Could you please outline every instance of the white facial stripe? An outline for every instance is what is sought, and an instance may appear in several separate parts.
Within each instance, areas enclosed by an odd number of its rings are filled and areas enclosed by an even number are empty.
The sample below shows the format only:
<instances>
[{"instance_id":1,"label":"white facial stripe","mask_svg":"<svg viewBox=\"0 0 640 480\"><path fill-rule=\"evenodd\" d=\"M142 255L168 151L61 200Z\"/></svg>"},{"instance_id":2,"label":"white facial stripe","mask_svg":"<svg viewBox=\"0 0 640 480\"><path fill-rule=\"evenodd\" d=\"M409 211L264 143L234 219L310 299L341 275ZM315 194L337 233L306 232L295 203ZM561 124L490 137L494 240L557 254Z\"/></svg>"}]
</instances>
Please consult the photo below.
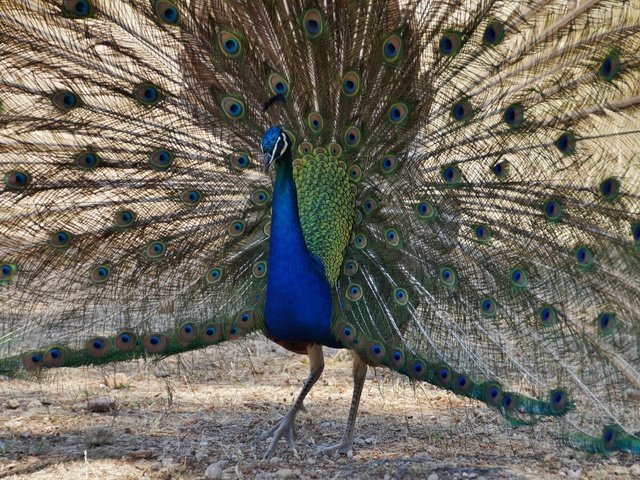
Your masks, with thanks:
<instances>
[{"instance_id":1,"label":"white facial stripe","mask_svg":"<svg viewBox=\"0 0 640 480\"><path fill-rule=\"evenodd\" d=\"M282 139L284 143L282 150L280 153L280 156L284 155L285 152L288 146L288 142L287 141L286 136L283 132L282 136L279 137L279 141L281 137Z\"/></svg>"},{"instance_id":2,"label":"white facial stripe","mask_svg":"<svg viewBox=\"0 0 640 480\"><path fill-rule=\"evenodd\" d=\"M276 153L278 145L279 145L281 136L280 138L279 136L275 144L271 154L271 160L272 162L275 158Z\"/></svg>"}]
</instances>

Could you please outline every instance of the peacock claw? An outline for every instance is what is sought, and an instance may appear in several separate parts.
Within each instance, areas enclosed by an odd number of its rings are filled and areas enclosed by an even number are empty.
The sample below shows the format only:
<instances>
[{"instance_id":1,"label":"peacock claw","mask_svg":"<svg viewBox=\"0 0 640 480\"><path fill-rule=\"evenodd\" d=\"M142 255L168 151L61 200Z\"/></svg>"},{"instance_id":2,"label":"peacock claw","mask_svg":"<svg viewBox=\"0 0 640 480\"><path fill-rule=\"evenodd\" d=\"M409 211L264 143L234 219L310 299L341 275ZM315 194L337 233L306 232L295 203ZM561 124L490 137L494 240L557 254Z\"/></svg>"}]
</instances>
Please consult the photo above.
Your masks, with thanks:
<instances>
[{"instance_id":1,"label":"peacock claw","mask_svg":"<svg viewBox=\"0 0 640 480\"><path fill-rule=\"evenodd\" d=\"M318 451L319 454L325 455L329 455L333 454L338 455L346 455L349 459L353 457L353 443L343 439L340 443L333 445L321 448Z\"/></svg>"},{"instance_id":2,"label":"peacock claw","mask_svg":"<svg viewBox=\"0 0 640 480\"><path fill-rule=\"evenodd\" d=\"M296 454L295 441L296 434L295 431L295 415L291 415L288 413L268 431L260 436L260 440L267 440L268 438L272 438L266 453L263 458L267 459L272 456L280 439L284 436L290 449Z\"/></svg>"}]
</instances>

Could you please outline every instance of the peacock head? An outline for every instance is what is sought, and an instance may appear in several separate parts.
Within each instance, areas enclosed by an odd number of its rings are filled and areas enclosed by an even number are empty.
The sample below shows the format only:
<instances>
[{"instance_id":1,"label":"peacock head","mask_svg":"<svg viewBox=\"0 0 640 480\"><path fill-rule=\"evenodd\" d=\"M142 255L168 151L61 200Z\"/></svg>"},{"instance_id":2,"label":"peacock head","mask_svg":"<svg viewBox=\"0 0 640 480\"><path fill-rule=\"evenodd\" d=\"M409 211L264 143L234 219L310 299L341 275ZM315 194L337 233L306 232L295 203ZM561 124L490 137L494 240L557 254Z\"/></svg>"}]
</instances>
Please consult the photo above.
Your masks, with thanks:
<instances>
[{"instance_id":1,"label":"peacock head","mask_svg":"<svg viewBox=\"0 0 640 480\"><path fill-rule=\"evenodd\" d=\"M264 156L263 159L263 169L264 173L267 173L271 164L280 160L291 147L291 140L283 128L279 126L275 126L268 129L262 137L261 145Z\"/></svg>"}]
</instances>

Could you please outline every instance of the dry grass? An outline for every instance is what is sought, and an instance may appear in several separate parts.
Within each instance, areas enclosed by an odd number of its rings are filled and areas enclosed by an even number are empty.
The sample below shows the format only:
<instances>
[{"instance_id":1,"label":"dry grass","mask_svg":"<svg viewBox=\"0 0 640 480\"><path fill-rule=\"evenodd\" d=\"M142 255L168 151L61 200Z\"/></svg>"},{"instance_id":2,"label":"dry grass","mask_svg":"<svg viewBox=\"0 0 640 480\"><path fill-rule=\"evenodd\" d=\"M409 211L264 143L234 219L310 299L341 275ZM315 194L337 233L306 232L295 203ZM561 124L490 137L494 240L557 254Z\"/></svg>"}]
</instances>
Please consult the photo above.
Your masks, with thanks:
<instances>
[{"instance_id":1,"label":"dry grass","mask_svg":"<svg viewBox=\"0 0 640 480\"><path fill-rule=\"evenodd\" d=\"M0 478L21 479L201 479L208 466L217 462L224 478L416 478L447 479L580 478L611 479L640 478L640 466L625 454L604 458L560 447L539 428L513 429L505 426L498 416L487 408L427 386L413 387L403 379L385 370L370 371L359 413L353 458L318 456L317 447L337 442L342 434L351 394L350 356L332 351L323 376L306 401L308 412L298 415L297 452L290 452L283 441L274 459L261 460L267 445L256 437L271 426L291 404L308 372L306 357L291 354L259 338L179 358L174 357L155 365L141 362L103 368L50 371L42 381L0 380L0 425ZM87 408L87 398L107 397L115 402L115 409L106 413L90 413ZM115 372L125 373L125 384L113 389L104 385L105 377L114 377ZM98 435L100 445L87 446L87 440Z\"/></svg>"}]
</instances>

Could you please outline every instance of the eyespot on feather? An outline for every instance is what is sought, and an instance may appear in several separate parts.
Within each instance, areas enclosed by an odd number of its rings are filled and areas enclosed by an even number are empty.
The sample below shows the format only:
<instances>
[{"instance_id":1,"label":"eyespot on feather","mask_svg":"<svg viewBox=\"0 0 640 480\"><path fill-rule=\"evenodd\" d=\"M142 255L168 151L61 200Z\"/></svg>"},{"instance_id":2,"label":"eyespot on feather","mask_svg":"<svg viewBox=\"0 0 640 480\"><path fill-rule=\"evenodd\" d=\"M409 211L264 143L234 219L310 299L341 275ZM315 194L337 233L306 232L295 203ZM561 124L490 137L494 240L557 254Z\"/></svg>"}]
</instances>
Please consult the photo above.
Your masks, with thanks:
<instances>
[{"instance_id":1,"label":"eyespot on feather","mask_svg":"<svg viewBox=\"0 0 640 480\"><path fill-rule=\"evenodd\" d=\"M402 40L398 34L392 34L385 38L382 45L382 49L383 57L386 62L393 62L397 61L400 57L402 50L403 45Z\"/></svg>"},{"instance_id":2,"label":"eyespot on feather","mask_svg":"<svg viewBox=\"0 0 640 480\"><path fill-rule=\"evenodd\" d=\"M460 169L454 164L444 166L441 170L441 174L442 178L448 186L453 187L459 186L461 182L462 176Z\"/></svg>"},{"instance_id":3,"label":"eyespot on feather","mask_svg":"<svg viewBox=\"0 0 640 480\"><path fill-rule=\"evenodd\" d=\"M621 184L619 180L614 177L610 177L602 181L599 187L600 193L604 199L608 202L613 202L619 197Z\"/></svg>"},{"instance_id":4,"label":"eyespot on feather","mask_svg":"<svg viewBox=\"0 0 640 480\"><path fill-rule=\"evenodd\" d=\"M205 276L207 283L212 284L218 283L222 278L222 269L220 268L214 267L208 269Z\"/></svg>"},{"instance_id":5,"label":"eyespot on feather","mask_svg":"<svg viewBox=\"0 0 640 480\"><path fill-rule=\"evenodd\" d=\"M267 262L265 261L260 261L256 263L255 263L252 269L252 273L255 278L264 278L267 272L268 267L267 266Z\"/></svg>"},{"instance_id":6,"label":"eyespot on feather","mask_svg":"<svg viewBox=\"0 0 640 480\"><path fill-rule=\"evenodd\" d=\"M109 354L111 350L111 344L110 340L104 337L94 337L86 342L85 348L89 356L96 358L101 358Z\"/></svg>"},{"instance_id":7,"label":"eyespot on feather","mask_svg":"<svg viewBox=\"0 0 640 480\"><path fill-rule=\"evenodd\" d=\"M352 97L358 94L360 90L360 86L361 82L360 74L355 70L351 70L344 74L341 80L341 87L342 93L348 97Z\"/></svg>"},{"instance_id":8,"label":"eyespot on feather","mask_svg":"<svg viewBox=\"0 0 640 480\"><path fill-rule=\"evenodd\" d=\"M92 16L94 12L94 6L93 1L89 0L64 0L62 4L62 9L65 14L70 17L79 19L88 18Z\"/></svg>"},{"instance_id":9,"label":"eyespot on feather","mask_svg":"<svg viewBox=\"0 0 640 480\"><path fill-rule=\"evenodd\" d=\"M524 107L519 103L509 105L504 111L503 114L503 119L510 129L516 129L521 126L524 120Z\"/></svg>"},{"instance_id":10,"label":"eyespot on feather","mask_svg":"<svg viewBox=\"0 0 640 480\"><path fill-rule=\"evenodd\" d=\"M324 121L322 115L318 112L311 112L307 117L307 124L311 131L315 133L321 132L324 127Z\"/></svg>"},{"instance_id":11,"label":"eyespot on feather","mask_svg":"<svg viewBox=\"0 0 640 480\"><path fill-rule=\"evenodd\" d=\"M144 250L146 255L149 259L156 260L163 258L165 256L167 249L166 243L162 241L158 240L154 240L147 243Z\"/></svg>"},{"instance_id":12,"label":"eyespot on feather","mask_svg":"<svg viewBox=\"0 0 640 480\"><path fill-rule=\"evenodd\" d=\"M180 19L180 12L176 5L172 2L168 0L152 0L153 4L154 11L160 21L165 24L170 25L175 25L179 23Z\"/></svg>"},{"instance_id":13,"label":"eyespot on feather","mask_svg":"<svg viewBox=\"0 0 640 480\"><path fill-rule=\"evenodd\" d=\"M131 210L127 209L123 209L117 211L114 216L114 227L121 229L125 229L129 228L133 226L135 222L137 217L135 213Z\"/></svg>"},{"instance_id":14,"label":"eyespot on feather","mask_svg":"<svg viewBox=\"0 0 640 480\"><path fill-rule=\"evenodd\" d=\"M229 156L229 161L232 168L237 171L242 171L248 168L251 164L251 160L249 154L243 151L234 151Z\"/></svg>"},{"instance_id":15,"label":"eyespot on feather","mask_svg":"<svg viewBox=\"0 0 640 480\"><path fill-rule=\"evenodd\" d=\"M106 264L101 264L94 267L90 272L90 279L93 284L97 285L106 283L110 277L112 270L110 266Z\"/></svg>"},{"instance_id":16,"label":"eyespot on feather","mask_svg":"<svg viewBox=\"0 0 640 480\"><path fill-rule=\"evenodd\" d=\"M243 235L245 230L245 224L241 219L231 220L226 229L228 234L232 237L239 237Z\"/></svg>"},{"instance_id":17,"label":"eyespot on feather","mask_svg":"<svg viewBox=\"0 0 640 480\"><path fill-rule=\"evenodd\" d=\"M487 45L493 46L497 45L503 41L505 32L504 29L504 25L500 22L496 20L492 20L486 25L483 35L483 42Z\"/></svg>"},{"instance_id":18,"label":"eyespot on feather","mask_svg":"<svg viewBox=\"0 0 640 480\"><path fill-rule=\"evenodd\" d=\"M200 339L204 344L209 345L213 344L220 340L222 333L222 327L218 324L211 323L203 326L200 330Z\"/></svg>"},{"instance_id":19,"label":"eyespot on feather","mask_svg":"<svg viewBox=\"0 0 640 480\"><path fill-rule=\"evenodd\" d=\"M407 367L409 376L414 379L419 380L424 380L428 375L428 369L426 365L423 361L416 359L409 361Z\"/></svg>"},{"instance_id":20,"label":"eyespot on feather","mask_svg":"<svg viewBox=\"0 0 640 480\"><path fill-rule=\"evenodd\" d=\"M75 157L75 165L84 170L91 170L99 167L102 162L101 157L93 151L86 151L82 152Z\"/></svg>"},{"instance_id":21,"label":"eyespot on feather","mask_svg":"<svg viewBox=\"0 0 640 480\"><path fill-rule=\"evenodd\" d=\"M22 357L21 362L26 371L34 371L40 369L44 366L44 362L43 355L39 352L34 351L25 353Z\"/></svg>"},{"instance_id":22,"label":"eyespot on feather","mask_svg":"<svg viewBox=\"0 0 640 480\"><path fill-rule=\"evenodd\" d=\"M58 230L49 235L49 245L53 248L57 250L63 250L67 248L70 244L72 239L72 235L68 232L64 230Z\"/></svg>"},{"instance_id":23,"label":"eyespot on feather","mask_svg":"<svg viewBox=\"0 0 640 480\"><path fill-rule=\"evenodd\" d=\"M324 24L322 16L319 10L315 9L312 9L307 11L304 15L303 20L303 26L308 38L312 39L316 39L322 35L324 28Z\"/></svg>"},{"instance_id":24,"label":"eyespot on feather","mask_svg":"<svg viewBox=\"0 0 640 480\"><path fill-rule=\"evenodd\" d=\"M437 216L437 211L431 202L427 200L424 200L416 205L416 210L420 219L421 220L427 222L434 220Z\"/></svg>"},{"instance_id":25,"label":"eyespot on feather","mask_svg":"<svg viewBox=\"0 0 640 480\"><path fill-rule=\"evenodd\" d=\"M263 206L268 203L271 199L270 193L263 189L258 189L253 191L250 198L253 204L257 206Z\"/></svg>"},{"instance_id":26,"label":"eyespot on feather","mask_svg":"<svg viewBox=\"0 0 640 480\"><path fill-rule=\"evenodd\" d=\"M2 262L0 260L0 285L6 285L14 279L17 272L17 266L14 264Z\"/></svg>"},{"instance_id":27,"label":"eyespot on feather","mask_svg":"<svg viewBox=\"0 0 640 480\"><path fill-rule=\"evenodd\" d=\"M451 384L454 392L460 395L467 395L472 390L474 386L474 382L470 378L464 374L458 374L453 377Z\"/></svg>"},{"instance_id":28,"label":"eyespot on feather","mask_svg":"<svg viewBox=\"0 0 640 480\"><path fill-rule=\"evenodd\" d=\"M380 364L384 361L386 354L385 348L381 343L377 342L369 342L366 348L367 359L376 364Z\"/></svg>"},{"instance_id":29,"label":"eyespot on feather","mask_svg":"<svg viewBox=\"0 0 640 480\"><path fill-rule=\"evenodd\" d=\"M164 149L158 149L149 154L148 161L149 164L153 169L161 171L165 170L169 168L173 162L175 158L174 154L168 150Z\"/></svg>"},{"instance_id":30,"label":"eyespot on feather","mask_svg":"<svg viewBox=\"0 0 640 480\"><path fill-rule=\"evenodd\" d=\"M465 122L469 120L473 115L474 111L471 103L467 100L463 100L453 105L451 109L451 115L454 120L458 122Z\"/></svg>"},{"instance_id":31,"label":"eyespot on feather","mask_svg":"<svg viewBox=\"0 0 640 480\"><path fill-rule=\"evenodd\" d=\"M337 158L341 157L343 151L341 146L337 143L330 143L327 148L331 156Z\"/></svg>"},{"instance_id":32,"label":"eyespot on feather","mask_svg":"<svg viewBox=\"0 0 640 480\"><path fill-rule=\"evenodd\" d=\"M234 58L238 58L242 53L242 44L239 36L227 30L220 30L218 34L218 44L220 49L226 57Z\"/></svg>"},{"instance_id":33,"label":"eyespot on feather","mask_svg":"<svg viewBox=\"0 0 640 480\"><path fill-rule=\"evenodd\" d=\"M349 126L345 132L344 136L345 144L350 147L357 147L361 140L361 132L359 128L355 126Z\"/></svg>"},{"instance_id":34,"label":"eyespot on feather","mask_svg":"<svg viewBox=\"0 0 640 480\"><path fill-rule=\"evenodd\" d=\"M349 276L353 276L357 274L359 269L359 267L358 262L352 259L348 259L344 261L344 266L343 270L345 274Z\"/></svg>"},{"instance_id":35,"label":"eyespot on feather","mask_svg":"<svg viewBox=\"0 0 640 480\"><path fill-rule=\"evenodd\" d=\"M281 75L277 73L273 73L269 76L268 81L269 89L274 96L279 94L287 97L289 93L290 89L288 81Z\"/></svg>"},{"instance_id":36,"label":"eyespot on feather","mask_svg":"<svg viewBox=\"0 0 640 480\"><path fill-rule=\"evenodd\" d=\"M178 328L176 335L176 339L179 344L183 346L187 346L193 342L198 338L198 333L196 325L192 321L188 321L181 324Z\"/></svg>"},{"instance_id":37,"label":"eyespot on feather","mask_svg":"<svg viewBox=\"0 0 640 480\"><path fill-rule=\"evenodd\" d=\"M509 276L510 282L512 287L516 289L525 289L528 285L528 277L527 273L524 269L520 268L514 268L509 270Z\"/></svg>"},{"instance_id":38,"label":"eyespot on feather","mask_svg":"<svg viewBox=\"0 0 640 480\"><path fill-rule=\"evenodd\" d=\"M460 32L451 31L443 34L440 39L438 45L439 50L442 55L447 56L453 56L457 54L462 46L462 38Z\"/></svg>"},{"instance_id":39,"label":"eyespot on feather","mask_svg":"<svg viewBox=\"0 0 640 480\"><path fill-rule=\"evenodd\" d=\"M133 90L133 96L137 101L143 105L149 106L154 105L163 99L163 95L159 89L153 84L148 82L144 82L135 86Z\"/></svg>"},{"instance_id":40,"label":"eyespot on feather","mask_svg":"<svg viewBox=\"0 0 640 480\"><path fill-rule=\"evenodd\" d=\"M67 112L80 106L82 102L78 96L71 91L67 90L61 90L56 92L51 95L51 100L54 106L63 112Z\"/></svg>"},{"instance_id":41,"label":"eyespot on feather","mask_svg":"<svg viewBox=\"0 0 640 480\"><path fill-rule=\"evenodd\" d=\"M355 302L361 299L363 295L363 291L361 286L357 283L353 283L348 285L345 291L345 297L349 300Z\"/></svg>"},{"instance_id":42,"label":"eyespot on feather","mask_svg":"<svg viewBox=\"0 0 640 480\"><path fill-rule=\"evenodd\" d=\"M236 318L236 322L239 328L240 328L244 331L248 331L252 329L255 325L255 313L251 310L245 310L239 314Z\"/></svg>"},{"instance_id":43,"label":"eyespot on feather","mask_svg":"<svg viewBox=\"0 0 640 480\"><path fill-rule=\"evenodd\" d=\"M598 70L598 74L605 80L609 82L613 81L619 74L621 70L621 61L618 52L613 49L602 61Z\"/></svg>"},{"instance_id":44,"label":"eyespot on feather","mask_svg":"<svg viewBox=\"0 0 640 480\"><path fill-rule=\"evenodd\" d=\"M118 333L115 339L114 343L117 350L124 353L133 351L136 347L137 343L137 335L130 331L123 331Z\"/></svg>"},{"instance_id":45,"label":"eyespot on feather","mask_svg":"<svg viewBox=\"0 0 640 480\"><path fill-rule=\"evenodd\" d=\"M245 115L245 106L243 101L235 97L231 96L226 96L221 100L220 105L226 117L232 120L237 120L243 118Z\"/></svg>"},{"instance_id":46,"label":"eyespot on feather","mask_svg":"<svg viewBox=\"0 0 640 480\"><path fill-rule=\"evenodd\" d=\"M387 359L389 366L395 370L400 370L404 366L405 362L405 356L402 350L398 348L392 348L389 353Z\"/></svg>"},{"instance_id":47,"label":"eyespot on feather","mask_svg":"<svg viewBox=\"0 0 640 480\"><path fill-rule=\"evenodd\" d=\"M161 353L165 351L167 347L168 342L166 336L162 334L149 334L144 337L142 341L143 345L145 349L148 353Z\"/></svg>"},{"instance_id":48,"label":"eyespot on feather","mask_svg":"<svg viewBox=\"0 0 640 480\"><path fill-rule=\"evenodd\" d=\"M350 348L357 345L357 332L354 327L349 324L344 324L339 327L338 334L339 339L345 347Z\"/></svg>"},{"instance_id":49,"label":"eyespot on feather","mask_svg":"<svg viewBox=\"0 0 640 480\"><path fill-rule=\"evenodd\" d=\"M181 202L187 206L193 207L198 205L202 199L202 195L200 191L196 189L187 189L182 192L180 196Z\"/></svg>"},{"instance_id":50,"label":"eyespot on feather","mask_svg":"<svg viewBox=\"0 0 640 480\"><path fill-rule=\"evenodd\" d=\"M4 175L4 183L7 188L11 190L20 191L26 189L31 183L32 179L31 175L27 172L23 170L13 170Z\"/></svg>"},{"instance_id":51,"label":"eyespot on feather","mask_svg":"<svg viewBox=\"0 0 640 480\"><path fill-rule=\"evenodd\" d=\"M351 181L356 182L360 181L362 178L362 170L359 166L354 164L349 168L348 175Z\"/></svg>"},{"instance_id":52,"label":"eyespot on feather","mask_svg":"<svg viewBox=\"0 0 640 480\"><path fill-rule=\"evenodd\" d=\"M409 112L409 105L403 102L396 102L389 107L388 114L388 119L392 124L397 125L401 124L407 119Z\"/></svg>"},{"instance_id":53,"label":"eyespot on feather","mask_svg":"<svg viewBox=\"0 0 640 480\"><path fill-rule=\"evenodd\" d=\"M449 288L457 287L458 282L458 277L456 271L452 267L444 266L439 269L439 278L443 285Z\"/></svg>"},{"instance_id":54,"label":"eyespot on feather","mask_svg":"<svg viewBox=\"0 0 640 480\"><path fill-rule=\"evenodd\" d=\"M558 317L557 311L553 306L549 305L543 305L537 312L537 316L543 328L550 327L556 324Z\"/></svg>"},{"instance_id":55,"label":"eyespot on feather","mask_svg":"<svg viewBox=\"0 0 640 480\"><path fill-rule=\"evenodd\" d=\"M47 367L52 368L56 368L64 366L64 362L67 355L66 349L60 346L52 346L45 352L44 357L44 362Z\"/></svg>"}]
</instances>

